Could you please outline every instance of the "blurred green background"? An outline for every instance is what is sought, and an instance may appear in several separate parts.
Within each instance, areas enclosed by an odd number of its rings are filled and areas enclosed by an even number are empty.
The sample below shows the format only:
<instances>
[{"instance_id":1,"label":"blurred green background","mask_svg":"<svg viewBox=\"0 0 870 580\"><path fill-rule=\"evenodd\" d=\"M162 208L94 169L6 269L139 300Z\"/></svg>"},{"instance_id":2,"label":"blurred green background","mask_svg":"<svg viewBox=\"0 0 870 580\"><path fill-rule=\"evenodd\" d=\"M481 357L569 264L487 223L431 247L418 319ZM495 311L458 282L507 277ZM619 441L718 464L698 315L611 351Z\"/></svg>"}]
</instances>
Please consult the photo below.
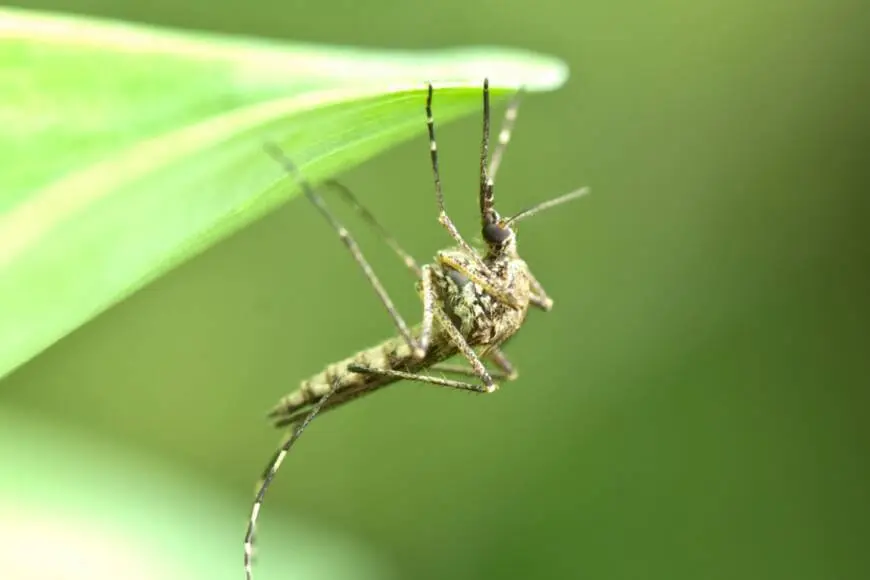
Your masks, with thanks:
<instances>
[{"instance_id":1,"label":"blurred green background","mask_svg":"<svg viewBox=\"0 0 870 580\"><path fill-rule=\"evenodd\" d=\"M405 383L319 419L294 450L266 501L260 531L259 578L817 578L870 578L870 508L867 407L870 290L867 175L870 30L858 4L827 2L507 2L445 0L437 3L270 0L204 2L75 0L17 4L171 25L316 42L394 48L495 44L529 48L566 58L573 75L563 90L526 99L497 186L497 200L505 214L588 183L594 195L522 224L521 251L557 303L552 314L534 313L508 351L521 376L492 397L473 397ZM2 382L0 534L20 538L21 524L39 510L100 527L130 506L135 549L153 548L145 578L241 576L242 535L254 481L280 437L262 417L275 401L321 367L392 334L391 323L337 238L301 198L118 305ZM437 224L425 138L421 136L342 177L414 255L425 261L450 240ZM478 117L441 128L438 140L449 207L463 231L474 233ZM337 201L332 205L351 226L406 317L417 318L419 306L403 266ZM111 577L139 578L122 566Z\"/></svg>"}]
</instances>

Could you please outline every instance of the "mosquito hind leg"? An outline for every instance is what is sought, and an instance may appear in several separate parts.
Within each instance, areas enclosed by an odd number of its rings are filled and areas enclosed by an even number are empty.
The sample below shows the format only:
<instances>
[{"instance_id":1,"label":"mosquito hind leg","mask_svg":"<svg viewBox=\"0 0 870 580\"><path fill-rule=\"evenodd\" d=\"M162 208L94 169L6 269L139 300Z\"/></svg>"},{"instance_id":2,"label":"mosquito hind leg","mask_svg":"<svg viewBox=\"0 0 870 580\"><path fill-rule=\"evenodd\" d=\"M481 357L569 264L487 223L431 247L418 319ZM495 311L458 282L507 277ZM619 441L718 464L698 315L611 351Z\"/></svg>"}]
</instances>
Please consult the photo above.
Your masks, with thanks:
<instances>
[{"instance_id":1,"label":"mosquito hind leg","mask_svg":"<svg viewBox=\"0 0 870 580\"><path fill-rule=\"evenodd\" d=\"M269 487L290 449L321 410L329 398L339 389L340 385L338 378L333 381L332 388L319 399L300 423L292 428L290 432L269 461L258 484L244 540L244 566L246 580L252 580L252 559L254 547L254 539L256 526L263 501Z\"/></svg>"},{"instance_id":2,"label":"mosquito hind leg","mask_svg":"<svg viewBox=\"0 0 870 580\"><path fill-rule=\"evenodd\" d=\"M331 212L322 198L317 194L312 186L301 174L295 165L274 143L266 143L266 150L288 173L295 177L305 195L315 206L326 219L337 233L373 287L376 293L393 320L401 336L412 349L417 357L421 358L425 355L425 351L413 337L407 324L398 311L381 282L362 253L357 243L350 233Z\"/></svg>"}]
</instances>

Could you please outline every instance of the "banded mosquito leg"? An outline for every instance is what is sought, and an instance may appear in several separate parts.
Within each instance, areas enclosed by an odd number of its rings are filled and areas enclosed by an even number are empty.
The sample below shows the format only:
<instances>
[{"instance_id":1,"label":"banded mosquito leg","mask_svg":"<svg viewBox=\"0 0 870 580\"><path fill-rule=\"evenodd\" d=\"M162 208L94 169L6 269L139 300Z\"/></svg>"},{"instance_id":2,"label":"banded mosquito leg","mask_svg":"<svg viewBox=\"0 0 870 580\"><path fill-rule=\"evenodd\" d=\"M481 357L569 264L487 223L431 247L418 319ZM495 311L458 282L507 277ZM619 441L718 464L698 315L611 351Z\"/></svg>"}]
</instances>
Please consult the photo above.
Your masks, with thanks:
<instances>
[{"instance_id":1,"label":"banded mosquito leg","mask_svg":"<svg viewBox=\"0 0 870 580\"><path fill-rule=\"evenodd\" d=\"M505 112L503 121L499 132L497 145L492 155L489 165L489 178L494 183L503 156L511 137L518 112L519 107L524 91L521 87L514 95L510 101Z\"/></svg>"},{"instance_id":2,"label":"banded mosquito leg","mask_svg":"<svg viewBox=\"0 0 870 580\"><path fill-rule=\"evenodd\" d=\"M267 464L257 488L244 540L244 566L246 580L252 580L252 559L254 547L254 539L256 526L262 504L269 487L290 449L321 410L330 397L339 389L340 383L337 377L333 382L331 389L319 399L300 423L294 427Z\"/></svg>"},{"instance_id":3,"label":"banded mosquito leg","mask_svg":"<svg viewBox=\"0 0 870 580\"><path fill-rule=\"evenodd\" d=\"M432 112L433 87L429 84L426 105L427 122L430 144L430 154L439 211L439 221L462 249L464 253L475 265L474 271L454 262L449 262L439 255L439 259L444 264L461 272L474 282L482 286L497 299L511 306L517 306L514 297L503 288L497 287L491 283L490 269L483 261L479 254L468 245L446 212L440 178L436 140ZM484 225L498 221L493 207L493 184L487 173L490 119L489 81L485 78L483 88L483 135L481 149L480 172L480 207ZM476 274L481 271L484 275Z\"/></svg>"},{"instance_id":4,"label":"banded mosquito leg","mask_svg":"<svg viewBox=\"0 0 870 580\"><path fill-rule=\"evenodd\" d=\"M356 210L367 223L372 227L400 258L404 263L418 278L422 278L422 272L420 267L411 255L402 249L400 245L380 223L375 217L346 186L335 180L330 179L323 183L324 186L336 189Z\"/></svg>"},{"instance_id":5,"label":"banded mosquito leg","mask_svg":"<svg viewBox=\"0 0 870 580\"><path fill-rule=\"evenodd\" d=\"M470 368L462 370L468 374L477 377L481 380L482 385L475 385L470 383L391 369L382 369L353 364L347 366L350 371L426 383L480 393L493 393L498 387L491 375L475 352L449 318L440 308L434 307L433 312L440 325L460 352L469 362Z\"/></svg>"},{"instance_id":6,"label":"banded mosquito leg","mask_svg":"<svg viewBox=\"0 0 870 580\"><path fill-rule=\"evenodd\" d=\"M335 230L358 264L373 287L379 298L392 318L400 334L419 359L425 356L425 351L413 337L407 324L396 308L382 284L359 248L355 240L349 232L330 211L322 198L316 193L311 185L301 174L295 165L274 143L267 143L265 147L268 153L290 174L294 177L302 188L305 195L315 206Z\"/></svg>"},{"instance_id":7,"label":"banded mosquito leg","mask_svg":"<svg viewBox=\"0 0 870 580\"><path fill-rule=\"evenodd\" d=\"M427 265L421 268L413 258L408 254L379 222L374 216L356 197L347 187L335 180L329 180L324 184L338 190L355 208L369 225L378 232L385 241L403 261L410 270L415 273L420 281L420 292L423 303L423 313L420 336L417 341L418 348L423 352L427 351L431 336L433 310L436 298L434 291L434 283L432 278L431 267Z\"/></svg>"},{"instance_id":8,"label":"banded mosquito leg","mask_svg":"<svg viewBox=\"0 0 870 580\"><path fill-rule=\"evenodd\" d=\"M500 370L501 372L505 373L507 380L514 380L518 378L518 372L516 369L503 353L497 348L490 352L488 357Z\"/></svg>"},{"instance_id":9,"label":"banded mosquito leg","mask_svg":"<svg viewBox=\"0 0 870 580\"><path fill-rule=\"evenodd\" d=\"M530 272L528 273L531 290L530 303L544 311L552 310L553 305L553 300L547 294L540 282Z\"/></svg>"},{"instance_id":10,"label":"banded mosquito leg","mask_svg":"<svg viewBox=\"0 0 870 580\"><path fill-rule=\"evenodd\" d=\"M489 371L492 377L499 380L512 381L518 378L518 373L514 367L500 349L493 349L483 357L492 362L498 369ZM469 376L477 376L473 369L467 366L459 364L448 364L437 364L431 367L431 370L453 373Z\"/></svg>"},{"instance_id":11,"label":"banded mosquito leg","mask_svg":"<svg viewBox=\"0 0 870 580\"><path fill-rule=\"evenodd\" d=\"M408 380L413 381L478 393L488 393L492 392L484 386L427 375L407 372L391 369L381 369L359 365L352 364L347 367L352 372L388 377L401 380Z\"/></svg>"},{"instance_id":12,"label":"banded mosquito leg","mask_svg":"<svg viewBox=\"0 0 870 580\"><path fill-rule=\"evenodd\" d=\"M475 261L477 266L485 272L490 271L477 254L464 239L451 219L446 212L441 182L433 116L432 112L433 86L429 83L426 104L426 120L430 145L430 155L436 196L439 212L439 222L460 247ZM488 81L485 81L484 88L485 94L488 101Z\"/></svg>"}]
</instances>

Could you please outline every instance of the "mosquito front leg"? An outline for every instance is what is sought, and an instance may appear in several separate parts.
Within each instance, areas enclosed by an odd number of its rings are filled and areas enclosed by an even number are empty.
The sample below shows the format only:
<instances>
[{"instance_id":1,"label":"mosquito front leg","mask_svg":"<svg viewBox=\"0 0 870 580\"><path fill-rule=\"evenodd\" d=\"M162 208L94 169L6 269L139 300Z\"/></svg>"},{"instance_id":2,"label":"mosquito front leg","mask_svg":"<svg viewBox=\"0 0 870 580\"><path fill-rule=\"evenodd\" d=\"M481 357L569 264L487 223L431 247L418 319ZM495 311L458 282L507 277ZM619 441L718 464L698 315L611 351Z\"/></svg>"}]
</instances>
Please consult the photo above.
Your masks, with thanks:
<instances>
[{"instance_id":1,"label":"mosquito front leg","mask_svg":"<svg viewBox=\"0 0 870 580\"><path fill-rule=\"evenodd\" d=\"M358 264L373 287L376 293L393 320L400 334L419 359L425 356L425 352L413 337L407 324L399 313L382 284L365 258L355 240L349 232L330 211L322 198L315 192L313 188L287 156L275 145L267 142L266 147L267 152L284 167L287 172L294 176L301 187L305 195L315 206L335 230Z\"/></svg>"}]
</instances>

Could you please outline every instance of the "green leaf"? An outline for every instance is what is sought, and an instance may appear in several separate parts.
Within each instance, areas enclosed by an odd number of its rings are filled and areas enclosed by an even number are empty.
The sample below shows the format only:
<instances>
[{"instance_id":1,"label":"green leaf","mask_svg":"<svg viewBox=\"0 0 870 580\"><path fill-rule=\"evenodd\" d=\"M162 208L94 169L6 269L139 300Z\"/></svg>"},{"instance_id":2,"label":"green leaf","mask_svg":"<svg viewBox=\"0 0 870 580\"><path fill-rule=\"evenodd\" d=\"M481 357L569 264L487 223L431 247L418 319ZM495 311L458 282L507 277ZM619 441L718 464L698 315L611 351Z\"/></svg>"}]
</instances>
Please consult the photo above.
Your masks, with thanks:
<instances>
[{"instance_id":1,"label":"green leaf","mask_svg":"<svg viewBox=\"0 0 870 580\"><path fill-rule=\"evenodd\" d=\"M347 169L425 130L423 110L425 82L430 79L436 87L435 113L439 123L479 110L482 77L489 77L496 97L522 84L531 91L555 89L567 78L566 66L556 59L518 50L480 48L417 53L299 45L201 33L165 31L142 26L3 8L0 12L0 147L4 160L0 183L0 377L80 325L166 271L287 201L297 187L262 150L264 140L275 140L314 182Z\"/></svg>"}]
</instances>

